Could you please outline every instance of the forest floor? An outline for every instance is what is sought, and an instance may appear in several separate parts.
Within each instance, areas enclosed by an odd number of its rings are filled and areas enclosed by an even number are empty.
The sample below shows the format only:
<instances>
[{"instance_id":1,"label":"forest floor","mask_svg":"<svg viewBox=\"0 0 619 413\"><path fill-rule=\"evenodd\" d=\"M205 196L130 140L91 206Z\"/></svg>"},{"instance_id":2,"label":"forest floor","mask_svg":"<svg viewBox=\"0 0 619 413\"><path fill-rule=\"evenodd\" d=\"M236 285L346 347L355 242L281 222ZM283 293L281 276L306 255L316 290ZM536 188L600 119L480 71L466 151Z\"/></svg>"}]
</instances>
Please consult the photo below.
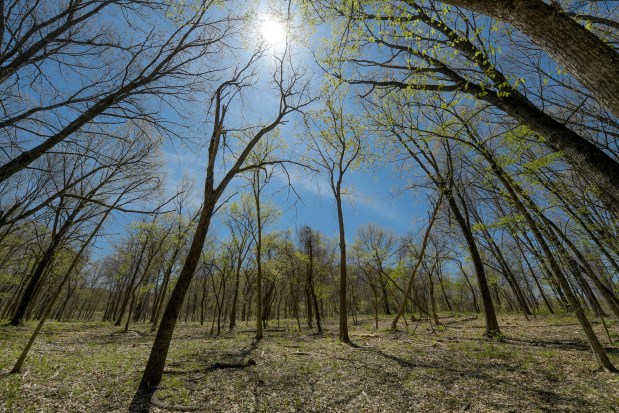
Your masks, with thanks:
<instances>
[{"instance_id":1,"label":"forest floor","mask_svg":"<svg viewBox=\"0 0 619 413\"><path fill-rule=\"evenodd\" d=\"M297 332L293 320L269 326L262 341L253 346L251 328L242 323L237 331L214 337L207 335L208 327L197 324L179 324L170 351L162 384L157 392L161 407L152 407L151 413L168 412L163 406L193 406L204 412L596 412L619 412L619 376L597 371L592 355L574 318L570 316L538 316L528 321L519 316L503 315L499 317L504 339L482 339L483 319L468 315L441 318L444 325L432 328L426 321L409 323L408 332L388 333L388 318L383 319L378 330L373 329L373 320L365 319L350 328L351 346L338 342L335 320L329 320L324 333ZM128 333L104 323L50 323L44 329L32 349L21 374L7 375L35 324L18 327L0 326L0 412L126 412L138 383L154 337L147 324L133 325ZM619 366L619 348L607 345L612 362ZM611 337L619 343L619 324L610 325ZM608 338L599 321L594 327L607 344ZM225 368L234 364L246 365L239 368Z\"/></svg>"}]
</instances>

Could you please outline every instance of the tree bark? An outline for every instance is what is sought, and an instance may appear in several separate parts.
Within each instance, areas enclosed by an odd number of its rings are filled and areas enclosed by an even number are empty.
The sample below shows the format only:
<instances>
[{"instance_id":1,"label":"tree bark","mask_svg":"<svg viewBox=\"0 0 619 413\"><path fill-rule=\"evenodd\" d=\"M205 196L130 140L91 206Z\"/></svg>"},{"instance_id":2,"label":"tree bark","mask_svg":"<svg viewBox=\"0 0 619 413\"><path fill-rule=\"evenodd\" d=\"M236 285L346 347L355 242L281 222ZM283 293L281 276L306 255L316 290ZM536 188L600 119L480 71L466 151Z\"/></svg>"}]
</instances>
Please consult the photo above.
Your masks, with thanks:
<instances>
[{"instance_id":1,"label":"tree bark","mask_svg":"<svg viewBox=\"0 0 619 413\"><path fill-rule=\"evenodd\" d=\"M338 182L335 193L338 218L339 236L340 262L340 281L339 304L339 340L346 343L350 342L348 329L347 308L347 259L344 222L340 188L341 183Z\"/></svg>"},{"instance_id":2,"label":"tree bark","mask_svg":"<svg viewBox=\"0 0 619 413\"><path fill-rule=\"evenodd\" d=\"M207 193L194 236L182 269L162 316L152 349L139 386L139 390L146 390L157 386L161 381L171 339L183 302L199 261L211 220L217 198L214 194Z\"/></svg>"},{"instance_id":3,"label":"tree bark","mask_svg":"<svg viewBox=\"0 0 619 413\"><path fill-rule=\"evenodd\" d=\"M541 0L442 0L443 3L465 8L509 23L520 30L564 67L584 86L589 90L598 101L619 117L619 54L608 44L574 20L566 13Z\"/></svg>"},{"instance_id":4,"label":"tree bark","mask_svg":"<svg viewBox=\"0 0 619 413\"><path fill-rule=\"evenodd\" d=\"M447 196L448 203L456 221L458 224L465 239L476 273L483 306L486 323L486 329L485 334L488 336L494 336L500 334L500 330L493 303L492 302L491 294L484 267L483 262L473 235L455 200L452 195L448 193Z\"/></svg>"}]
</instances>

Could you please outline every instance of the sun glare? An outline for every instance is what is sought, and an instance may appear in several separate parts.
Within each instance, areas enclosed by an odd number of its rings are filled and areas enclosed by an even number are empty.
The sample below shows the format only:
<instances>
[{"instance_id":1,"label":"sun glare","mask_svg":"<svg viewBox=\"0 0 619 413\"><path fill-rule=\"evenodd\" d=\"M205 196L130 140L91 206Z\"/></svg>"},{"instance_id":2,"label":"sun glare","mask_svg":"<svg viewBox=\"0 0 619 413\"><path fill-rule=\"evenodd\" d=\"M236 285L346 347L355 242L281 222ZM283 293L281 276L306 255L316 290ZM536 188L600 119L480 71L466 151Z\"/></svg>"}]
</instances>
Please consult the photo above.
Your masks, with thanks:
<instances>
[{"instance_id":1,"label":"sun glare","mask_svg":"<svg viewBox=\"0 0 619 413\"><path fill-rule=\"evenodd\" d=\"M263 39L267 42L274 46L284 41L286 36L286 31L284 25L280 22L271 17L267 17L262 23L261 32Z\"/></svg>"}]
</instances>

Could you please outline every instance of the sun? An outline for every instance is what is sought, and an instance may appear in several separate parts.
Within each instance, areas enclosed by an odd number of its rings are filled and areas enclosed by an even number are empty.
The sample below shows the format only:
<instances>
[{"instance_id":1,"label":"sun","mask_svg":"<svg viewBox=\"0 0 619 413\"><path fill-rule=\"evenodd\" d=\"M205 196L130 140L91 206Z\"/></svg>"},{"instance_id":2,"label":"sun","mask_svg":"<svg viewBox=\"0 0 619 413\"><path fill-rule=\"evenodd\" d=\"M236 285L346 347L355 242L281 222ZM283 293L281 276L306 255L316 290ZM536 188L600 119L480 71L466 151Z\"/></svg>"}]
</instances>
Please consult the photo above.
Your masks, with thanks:
<instances>
[{"instance_id":1,"label":"sun","mask_svg":"<svg viewBox=\"0 0 619 413\"><path fill-rule=\"evenodd\" d=\"M264 40L274 46L284 41L286 37L286 31L284 25L280 22L272 17L266 17L263 21L261 27L261 34Z\"/></svg>"}]
</instances>

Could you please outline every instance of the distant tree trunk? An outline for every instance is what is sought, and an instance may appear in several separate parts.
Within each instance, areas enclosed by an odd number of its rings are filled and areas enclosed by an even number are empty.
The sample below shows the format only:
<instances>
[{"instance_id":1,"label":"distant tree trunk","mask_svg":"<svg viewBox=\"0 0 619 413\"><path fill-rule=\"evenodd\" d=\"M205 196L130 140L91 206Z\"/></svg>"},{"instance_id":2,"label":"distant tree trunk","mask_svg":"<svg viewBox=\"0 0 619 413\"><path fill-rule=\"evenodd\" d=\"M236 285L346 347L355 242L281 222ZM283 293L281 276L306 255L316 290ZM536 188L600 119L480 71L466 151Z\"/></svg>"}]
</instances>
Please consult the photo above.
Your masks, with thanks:
<instances>
[{"instance_id":1,"label":"distant tree trunk","mask_svg":"<svg viewBox=\"0 0 619 413\"><path fill-rule=\"evenodd\" d=\"M389 304L387 289L387 285L386 287L387 282L385 280L385 282L381 284L382 296L383 301L384 305L384 310L386 315L391 315L391 312Z\"/></svg>"},{"instance_id":2,"label":"distant tree trunk","mask_svg":"<svg viewBox=\"0 0 619 413\"><path fill-rule=\"evenodd\" d=\"M83 243L71 262L60 283L57 287L53 295L30 338L13 368L10 373L17 373L21 372L22 367L29 352L40 331L47 319L56 301L60 295L65 284L69 279L71 274L77 265L87 247L98 232L109 215L113 208L109 208L104 214L87 239ZM120 196L114 205L120 201Z\"/></svg>"},{"instance_id":3,"label":"distant tree trunk","mask_svg":"<svg viewBox=\"0 0 619 413\"><path fill-rule=\"evenodd\" d=\"M202 281L202 295L200 309L200 325L204 325L205 315L205 308L207 297L207 277L204 277Z\"/></svg>"},{"instance_id":4,"label":"distant tree trunk","mask_svg":"<svg viewBox=\"0 0 619 413\"><path fill-rule=\"evenodd\" d=\"M476 291L473 287L466 273L463 268L461 268L461 272L465 279L467 284L471 291L473 302L473 306L476 313L480 313L480 310L479 305L477 300Z\"/></svg>"},{"instance_id":5,"label":"distant tree trunk","mask_svg":"<svg viewBox=\"0 0 619 413\"><path fill-rule=\"evenodd\" d=\"M291 282L290 285L290 294L292 299L292 303L293 315L295 318L297 322L298 330L301 331L301 325L299 313L299 305L297 296L295 295L293 291L293 286Z\"/></svg>"},{"instance_id":6,"label":"distant tree trunk","mask_svg":"<svg viewBox=\"0 0 619 413\"><path fill-rule=\"evenodd\" d=\"M237 263L235 271L235 277L231 307L230 311L229 330L233 330L236 325L236 319L238 303L238 299L240 284L240 276L242 261L241 257L241 253L239 250L239 256L237 259Z\"/></svg>"},{"instance_id":7,"label":"distant tree trunk","mask_svg":"<svg viewBox=\"0 0 619 413\"><path fill-rule=\"evenodd\" d=\"M411 273L411 275L404 291L404 295L398 311L392 322L391 327L392 330L397 330L397 324L400 318L405 314L407 299L410 295L418 270L425 256L425 253L432 229L438 215L442 201L442 196L440 196L435 205L423 238L419 255Z\"/></svg>"},{"instance_id":8,"label":"distant tree trunk","mask_svg":"<svg viewBox=\"0 0 619 413\"><path fill-rule=\"evenodd\" d=\"M531 276L533 279L544 302L550 313L550 314L554 314L555 312L548 298L545 293L543 288L529 261L529 260L525 254L523 249L520 243L520 239L516 236L513 237L520 252L523 258Z\"/></svg>"},{"instance_id":9,"label":"distant tree trunk","mask_svg":"<svg viewBox=\"0 0 619 413\"><path fill-rule=\"evenodd\" d=\"M153 322L152 326L150 331L153 332L157 329L159 317L161 313L161 309L163 305L164 301L166 297L168 286L176 259L178 252L179 248L175 252L170 263L169 264L164 275L163 281L160 292L155 303L154 304L156 308L154 313Z\"/></svg>"},{"instance_id":10,"label":"distant tree trunk","mask_svg":"<svg viewBox=\"0 0 619 413\"><path fill-rule=\"evenodd\" d=\"M442 272L440 268L439 268L437 272L437 276L441 290L443 296L449 312L452 312L453 310L450 300L446 292L443 280L443 278L441 275Z\"/></svg>"},{"instance_id":11,"label":"distant tree trunk","mask_svg":"<svg viewBox=\"0 0 619 413\"><path fill-rule=\"evenodd\" d=\"M134 304L136 301L137 289L132 289L131 293L131 297L129 307L128 313L124 328L124 333L128 332L128 330L131 318L131 314L133 310Z\"/></svg>"},{"instance_id":12,"label":"distant tree trunk","mask_svg":"<svg viewBox=\"0 0 619 413\"><path fill-rule=\"evenodd\" d=\"M141 265L148 243L148 237L142 244L138 257L134 265L134 268L128 284L126 288L125 292L120 308L118 316L114 325L116 326L120 326L126 310L128 304L133 295L134 291L134 285L136 281L137 276L140 270Z\"/></svg>"},{"instance_id":13,"label":"distant tree trunk","mask_svg":"<svg viewBox=\"0 0 619 413\"><path fill-rule=\"evenodd\" d=\"M216 294L217 307L216 310L217 310L214 317L217 321L217 335L219 336L221 333L221 326L222 314L223 314L226 295L226 285L227 277L226 273L228 269L224 267L221 272L219 283L218 291ZM213 281L213 287L215 290L214 280L212 277Z\"/></svg>"},{"instance_id":14,"label":"distant tree trunk","mask_svg":"<svg viewBox=\"0 0 619 413\"><path fill-rule=\"evenodd\" d=\"M308 303L308 320L311 328L311 308L313 306L316 319L317 331L322 333L322 328L320 315L320 311L314 285L314 234L310 227L306 227L307 246L308 256L308 262L306 270L307 272L307 289L309 290Z\"/></svg>"},{"instance_id":15,"label":"distant tree trunk","mask_svg":"<svg viewBox=\"0 0 619 413\"><path fill-rule=\"evenodd\" d=\"M15 326L22 324L26 312L31 303L35 299L37 287L41 284L44 274L47 268L53 260L57 249L60 245L66 234L72 226L76 218L85 205L85 202L81 202L71 213L58 231L53 233L51 241L29 279L29 281L23 293L16 310L9 324ZM57 211L55 227L61 211Z\"/></svg>"},{"instance_id":16,"label":"distant tree trunk","mask_svg":"<svg viewBox=\"0 0 619 413\"><path fill-rule=\"evenodd\" d=\"M379 310L378 312L379 305L378 292L376 286L372 283L370 283L371 288L373 295L373 305L375 324L375 329L378 330L379 326ZM406 302L406 299L404 299L404 302Z\"/></svg>"},{"instance_id":17,"label":"distant tree trunk","mask_svg":"<svg viewBox=\"0 0 619 413\"><path fill-rule=\"evenodd\" d=\"M67 284L67 291L66 296L62 304L59 308L54 318L58 321L62 321L62 317L69 302L73 296L74 293L77 289L77 280L73 288L71 288L71 284L70 279Z\"/></svg>"},{"instance_id":18,"label":"distant tree trunk","mask_svg":"<svg viewBox=\"0 0 619 413\"><path fill-rule=\"evenodd\" d=\"M525 315L525 317L532 314L523 291L518 282L509 265L506 261L500 249L490 234L487 229L483 229L482 232L488 243L490 251L497 260L504 276L513 292L518 302L521 309ZM475 212L480 223L482 218Z\"/></svg>"},{"instance_id":19,"label":"distant tree trunk","mask_svg":"<svg viewBox=\"0 0 619 413\"><path fill-rule=\"evenodd\" d=\"M262 253L262 226L260 198L260 187L259 176L260 170L256 169L254 172L254 194L256 210L257 237L256 244L256 252L257 282L256 286L257 290L256 299L256 340L261 340L263 337L263 322L262 317L263 313L262 298L262 281L263 281L261 253Z\"/></svg>"},{"instance_id":20,"label":"distant tree trunk","mask_svg":"<svg viewBox=\"0 0 619 413\"><path fill-rule=\"evenodd\" d=\"M309 287L309 285L306 285L305 290L306 311L307 315L307 324L310 331L313 327L313 308L312 304L311 293Z\"/></svg>"}]
</instances>

